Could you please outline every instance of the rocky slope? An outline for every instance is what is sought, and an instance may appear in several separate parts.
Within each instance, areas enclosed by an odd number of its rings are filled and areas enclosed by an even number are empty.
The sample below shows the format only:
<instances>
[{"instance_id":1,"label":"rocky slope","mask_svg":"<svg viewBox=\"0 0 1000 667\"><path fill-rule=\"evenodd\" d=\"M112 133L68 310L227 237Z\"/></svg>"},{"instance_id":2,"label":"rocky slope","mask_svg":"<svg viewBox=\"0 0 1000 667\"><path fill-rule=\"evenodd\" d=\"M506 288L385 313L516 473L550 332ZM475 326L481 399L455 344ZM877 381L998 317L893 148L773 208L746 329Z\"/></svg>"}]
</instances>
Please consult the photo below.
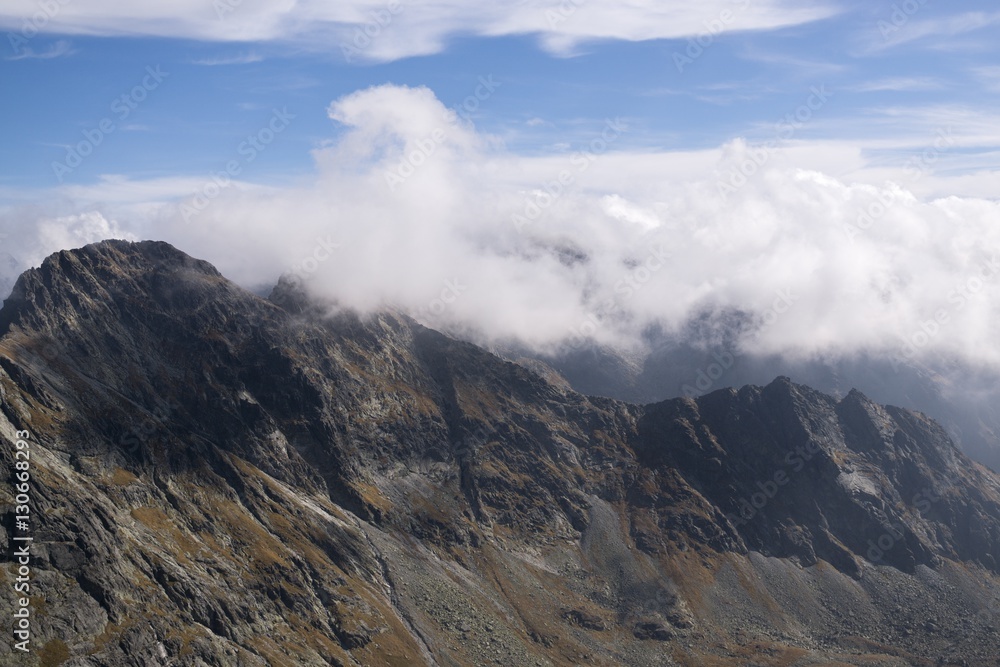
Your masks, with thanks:
<instances>
[{"instance_id":1,"label":"rocky slope","mask_svg":"<svg viewBox=\"0 0 1000 667\"><path fill-rule=\"evenodd\" d=\"M920 414L876 404L854 391L840 401L780 378L771 384L642 406L583 396L469 344L457 342L390 311L364 318L317 307L287 282L263 300L227 282L214 268L162 243L107 242L57 254L21 276L0 314L0 420L2 468L14 475L17 431L29 431L31 445L32 653L15 651L13 638L0 642L0 663L15 665L993 665L1000 646L1000 478L962 455L941 428ZM17 560L10 548L0 569L0 613L9 619L17 605ZM4 542L17 534L13 486L0 487Z\"/></svg>"}]
</instances>

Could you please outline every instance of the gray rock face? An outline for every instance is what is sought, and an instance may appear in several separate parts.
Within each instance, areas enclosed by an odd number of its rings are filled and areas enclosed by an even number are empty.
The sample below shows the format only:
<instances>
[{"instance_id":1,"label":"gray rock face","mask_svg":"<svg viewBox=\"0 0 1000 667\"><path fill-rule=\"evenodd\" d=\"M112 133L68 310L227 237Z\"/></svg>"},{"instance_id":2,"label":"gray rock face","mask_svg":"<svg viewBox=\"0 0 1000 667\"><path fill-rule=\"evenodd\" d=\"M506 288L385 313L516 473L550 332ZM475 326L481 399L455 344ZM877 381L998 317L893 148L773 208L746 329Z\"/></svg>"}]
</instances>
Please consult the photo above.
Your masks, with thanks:
<instances>
[{"instance_id":1,"label":"gray rock face","mask_svg":"<svg viewBox=\"0 0 1000 667\"><path fill-rule=\"evenodd\" d=\"M583 396L467 343L455 341L390 311L364 318L312 304L288 282L264 300L227 282L214 268L163 243L107 242L57 254L21 276L0 314L0 432L12 444L23 429L31 433L32 635L30 655L0 641L0 663L16 665L563 665L992 664L999 647L1000 478L962 455L941 428L920 414L875 404L856 391L839 401L779 377L771 384L642 406ZM9 549L0 572L0 615L14 610L16 563ZM8 483L0 491L6 538L14 532L15 498ZM0 450L3 469L14 471L13 444Z\"/></svg>"}]
</instances>

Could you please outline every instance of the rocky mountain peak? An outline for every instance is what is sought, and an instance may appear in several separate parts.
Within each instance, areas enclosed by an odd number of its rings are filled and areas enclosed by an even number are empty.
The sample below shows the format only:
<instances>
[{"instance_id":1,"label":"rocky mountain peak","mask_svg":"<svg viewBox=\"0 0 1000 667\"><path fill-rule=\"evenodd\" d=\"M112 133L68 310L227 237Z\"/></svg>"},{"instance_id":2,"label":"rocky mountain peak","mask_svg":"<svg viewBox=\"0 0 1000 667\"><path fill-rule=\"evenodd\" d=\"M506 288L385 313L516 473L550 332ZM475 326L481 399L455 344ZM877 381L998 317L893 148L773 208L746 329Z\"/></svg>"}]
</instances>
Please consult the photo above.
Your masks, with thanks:
<instances>
[{"instance_id":1,"label":"rocky mountain peak","mask_svg":"<svg viewBox=\"0 0 1000 667\"><path fill-rule=\"evenodd\" d=\"M0 314L0 433L31 431L36 590L47 611L36 620L38 645L83 664L479 665L500 662L543 665L782 664L801 658L816 664L918 664L928 655L986 665L1000 646L989 609L1000 588L1000 479L963 456L940 427L919 413L875 404L856 391L839 400L780 377L770 383L641 406L583 394L390 311L367 316L315 307L293 283L283 282L264 300L226 281L214 268L163 243L111 241L57 254L21 276ZM13 606L12 589L4 586L0 605ZM0 454L13 467L12 447Z\"/></svg>"}]
</instances>

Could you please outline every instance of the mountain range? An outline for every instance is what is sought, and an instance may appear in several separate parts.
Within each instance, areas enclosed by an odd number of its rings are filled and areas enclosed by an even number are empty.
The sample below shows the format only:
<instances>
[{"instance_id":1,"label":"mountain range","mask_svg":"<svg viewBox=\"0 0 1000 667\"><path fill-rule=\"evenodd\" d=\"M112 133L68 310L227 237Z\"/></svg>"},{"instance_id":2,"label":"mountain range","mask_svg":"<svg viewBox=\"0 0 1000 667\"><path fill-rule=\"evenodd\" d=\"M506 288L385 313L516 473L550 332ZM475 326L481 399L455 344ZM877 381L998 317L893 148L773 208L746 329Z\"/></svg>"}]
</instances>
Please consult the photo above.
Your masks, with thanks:
<instances>
[{"instance_id":1,"label":"mountain range","mask_svg":"<svg viewBox=\"0 0 1000 667\"><path fill-rule=\"evenodd\" d=\"M648 404L580 393L581 379L539 362L516 363L426 327L392 309L364 316L314 301L293 281L283 279L265 299L234 285L209 264L161 242L107 241L55 254L20 276L0 313L0 430L7 441L0 458L15 483L20 442L30 450L29 529L22 528L15 484L0 488L5 552L0 575L0 613L12 619L19 605L17 536L31 535L30 653L0 641L0 662L12 665L995 665L1000 643L1000 476L963 453L946 429L919 411L879 404L855 389L833 396L783 378ZM675 375L648 382L683 384Z\"/></svg>"}]
</instances>

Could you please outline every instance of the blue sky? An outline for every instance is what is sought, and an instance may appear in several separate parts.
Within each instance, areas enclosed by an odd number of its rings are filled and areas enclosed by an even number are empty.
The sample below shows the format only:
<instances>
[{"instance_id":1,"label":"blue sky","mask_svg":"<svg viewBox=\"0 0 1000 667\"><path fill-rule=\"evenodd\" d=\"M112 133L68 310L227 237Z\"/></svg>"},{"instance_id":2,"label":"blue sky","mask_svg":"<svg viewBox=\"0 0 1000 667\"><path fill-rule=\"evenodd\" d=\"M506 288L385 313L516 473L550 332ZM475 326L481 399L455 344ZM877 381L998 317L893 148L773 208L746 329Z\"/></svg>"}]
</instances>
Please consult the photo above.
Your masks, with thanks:
<instances>
[{"instance_id":1,"label":"blue sky","mask_svg":"<svg viewBox=\"0 0 1000 667\"><path fill-rule=\"evenodd\" d=\"M433 35L441 44L427 55L410 55L383 45L396 42L408 15L425 14L427 21L441 19L417 3L402 4L394 18L352 62L345 61L343 44L352 44L351 25L337 25L323 45L313 37L300 42L295 31L243 42L224 34L193 40L178 26L169 37L148 34L112 11L92 19L86 30L59 19L71 4L57 12L41 33L24 41L23 18L0 10L6 37L0 61L0 80L10 94L3 110L2 184L11 188L46 188L61 185L51 163L65 160L68 149L109 117L116 128L62 183L84 184L110 173L142 179L201 173L225 162L244 138L259 128L274 108L286 109L297 118L244 177L270 183L313 169L309 150L336 138L339 129L325 113L330 101L356 90L383 83L430 87L447 106L460 106L481 76L492 75L502 87L470 115L479 130L499 137L509 150L532 154L570 150L608 117L626 117L632 130L620 146L669 150L712 147L734 137L767 137L776 121L801 105L811 86L825 86L834 94L821 119L804 128L797 138L897 139L903 151L916 133L925 132L932 109L946 105L992 118L1000 89L1000 16L992 3L829 3L817 19L789 26L706 35L710 23L738 29L748 9L740 1L709 4L690 21L694 35L642 40L639 26L624 29L623 39L583 38L564 54L546 47L547 34L474 35L475 23ZM170 74L124 118L111 105L141 83L149 65ZM555 27L583 22L591 8L585 2ZM373 25L371 14L385 3L361 9L362 26ZM992 140L965 148L971 153L997 150ZM804 3L774 3L777 10ZM200 23L225 22L205 16ZM240 4L231 13L251 10ZM704 48L691 45L700 36Z\"/></svg>"},{"instance_id":2,"label":"blue sky","mask_svg":"<svg viewBox=\"0 0 1000 667\"><path fill-rule=\"evenodd\" d=\"M961 293L1000 253L1000 39L1000 11L989 3L708 0L697 4L670 0L513 0L480 6L455 0L360 0L332 4L314 0L183 0L124 3L117 0L7 0L0 9L0 78L5 94L0 151L0 249L5 263L23 270L54 251L110 237L163 239L216 264L225 275L257 290L292 272L318 294L362 310L394 305L431 325L481 340L514 340L543 349L583 339L625 348L641 344L647 331L680 332L694 319L754 321L738 344L751 351L809 356L863 353L919 357L931 353L1000 367L1000 280ZM942 311L951 322L922 347L912 343ZM776 318L776 294L796 304Z\"/></svg>"}]
</instances>

